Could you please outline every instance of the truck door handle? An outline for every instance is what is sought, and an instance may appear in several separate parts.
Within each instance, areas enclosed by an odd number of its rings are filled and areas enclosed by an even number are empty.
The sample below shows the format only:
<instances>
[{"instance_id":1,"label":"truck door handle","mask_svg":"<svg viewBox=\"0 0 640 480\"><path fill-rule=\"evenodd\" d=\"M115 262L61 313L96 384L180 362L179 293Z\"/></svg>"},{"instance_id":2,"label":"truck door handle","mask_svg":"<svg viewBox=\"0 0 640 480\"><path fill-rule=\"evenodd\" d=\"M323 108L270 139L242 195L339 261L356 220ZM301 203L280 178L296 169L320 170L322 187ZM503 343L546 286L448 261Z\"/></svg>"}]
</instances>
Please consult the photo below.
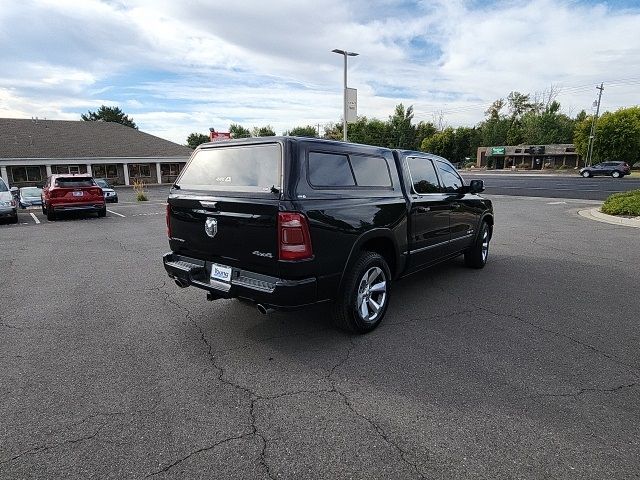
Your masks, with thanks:
<instances>
[{"instance_id":1,"label":"truck door handle","mask_svg":"<svg viewBox=\"0 0 640 480\"><path fill-rule=\"evenodd\" d=\"M430 211L430 207L425 207L419 206L421 207L417 207L416 210L419 213L425 213Z\"/></svg>"}]
</instances>

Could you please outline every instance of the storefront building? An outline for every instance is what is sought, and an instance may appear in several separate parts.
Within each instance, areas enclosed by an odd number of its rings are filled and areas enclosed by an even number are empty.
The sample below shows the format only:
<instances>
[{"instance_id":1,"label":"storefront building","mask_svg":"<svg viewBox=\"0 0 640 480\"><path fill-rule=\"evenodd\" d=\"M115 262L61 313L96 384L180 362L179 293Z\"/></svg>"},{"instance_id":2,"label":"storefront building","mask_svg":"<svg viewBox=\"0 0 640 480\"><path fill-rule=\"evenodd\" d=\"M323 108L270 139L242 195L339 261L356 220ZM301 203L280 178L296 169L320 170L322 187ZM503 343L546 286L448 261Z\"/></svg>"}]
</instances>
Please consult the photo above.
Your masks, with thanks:
<instances>
[{"instance_id":1,"label":"storefront building","mask_svg":"<svg viewBox=\"0 0 640 480\"><path fill-rule=\"evenodd\" d=\"M19 187L43 184L50 174L88 173L95 177L106 178L112 185L130 185L136 180L149 184L173 183L192 152L190 148L116 123L98 122L22 119L0 119L0 175L9 185Z\"/></svg>"},{"instance_id":2,"label":"storefront building","mask_svg":"<svg viewBox=\"0 0 640 480\"><path fill-rule=\"evenodd\" d=\"M534 170L572 168L583 166L582 161L573 144L553 144L549 145L531 145L478 147L477 153L476 166L492 169L502 169L515 167L522 169L530 169Z\"/></svg>"}]
</instances>

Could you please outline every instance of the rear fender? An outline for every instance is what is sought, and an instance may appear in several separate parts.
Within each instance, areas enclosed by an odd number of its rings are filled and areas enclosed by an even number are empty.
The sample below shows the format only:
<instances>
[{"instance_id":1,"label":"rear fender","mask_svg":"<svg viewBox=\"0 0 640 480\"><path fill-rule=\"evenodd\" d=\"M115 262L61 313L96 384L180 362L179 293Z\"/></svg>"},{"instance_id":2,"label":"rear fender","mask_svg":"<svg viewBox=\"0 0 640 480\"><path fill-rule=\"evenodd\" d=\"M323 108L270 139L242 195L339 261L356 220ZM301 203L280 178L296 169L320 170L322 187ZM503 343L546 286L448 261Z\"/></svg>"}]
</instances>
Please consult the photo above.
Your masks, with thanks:
<instances>
[{"instance_id":1,"label":"rear fender","mask_svg":"<svg viewBox=\"0 0 640 480\"><path fill-rule=\"evenodd\" d=\"M354 243L352 247L347 261L341 275L339 285L339 291L343 288L345 278L347 273L356 261L360 252L370 249L365 247L367 243L388 247L384 248L385 252L380 252L387 260L393 278L397 278L399 274L404 268L404 259L401 255L391 230L387 229L374 229L362 234ZM378 251L380 248L374 248L373 251Z\"/></svg>"}]
</instances>

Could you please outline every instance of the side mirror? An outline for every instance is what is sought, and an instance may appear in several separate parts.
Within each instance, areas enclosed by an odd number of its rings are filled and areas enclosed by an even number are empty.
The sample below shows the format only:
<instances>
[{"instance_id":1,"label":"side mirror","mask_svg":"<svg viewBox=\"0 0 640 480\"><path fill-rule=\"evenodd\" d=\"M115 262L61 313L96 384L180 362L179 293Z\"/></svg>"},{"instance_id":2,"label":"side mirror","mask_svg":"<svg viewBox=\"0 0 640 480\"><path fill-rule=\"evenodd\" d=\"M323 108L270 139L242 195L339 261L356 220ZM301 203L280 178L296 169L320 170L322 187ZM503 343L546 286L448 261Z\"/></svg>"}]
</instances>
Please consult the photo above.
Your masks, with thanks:
<instances>
[{"instance_id":1,"label":"side mirror","mask_svg":"<svg viewBox=\"0 0 640 480\"><path fill-rule=\"evenodd\" d=\"M11 187L10 190L11 193L14 198L18 198L19 196L19 189L16 187Z\"/></svg>"},{"instance_id":2,"label":"side mirror","mask_svg":"<svg viewBox=\"0 0 640 480\"><path fill-rule=\"evenodd\" d=\"M474 194L477 193L483 192L485 190L484 181L482 180L471 180L469 187L469 192Z\"/></svg>"}]
</instances>

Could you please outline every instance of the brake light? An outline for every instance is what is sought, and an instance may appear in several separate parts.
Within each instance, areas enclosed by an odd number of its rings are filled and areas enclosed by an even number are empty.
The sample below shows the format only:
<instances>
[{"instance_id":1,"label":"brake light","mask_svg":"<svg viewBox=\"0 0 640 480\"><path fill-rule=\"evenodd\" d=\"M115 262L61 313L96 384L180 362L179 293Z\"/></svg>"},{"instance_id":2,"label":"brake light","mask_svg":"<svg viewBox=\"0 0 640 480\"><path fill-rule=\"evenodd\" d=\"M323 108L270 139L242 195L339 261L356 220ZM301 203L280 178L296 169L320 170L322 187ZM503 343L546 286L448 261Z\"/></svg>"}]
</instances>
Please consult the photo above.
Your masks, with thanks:
<instances>
[{"instance_id":1,"label":"brake light","mask_svg":"<svg viewBox=\"0 0 640 480\"><path fill-rule=\"evenodd\" d=\"M52 198L56 198L64 196L66 192L58 189L52 188L50 191L50 197Z\"/></svg>"},{"instance_id":2,"label":"brake light","mask_svg":"<svg viewBox=\"0 0 640 480\"><path fill-rule=\"evenodd\" d=\"M102 189L98 188L91 188L89 192L93 195L102 197L104 195Z\"/></svg>"},{"instance_id":3,"label":"brake light","mask_svg":"<svg viewBox=\"0 0 640 480\"><path fill-rule=\"evenodd\" d=\"M167 234L170 239L172 236L171 226L170 217L171 208L169 204L167 202L166 207L166 218Z\"/></svg>"},{"instance_id":4,"label":"brake light","mask_svg":"<svg viewBox=\"0 0 640 480\"><path fill-rule=\"evenodd\" d=\"M303 214L292 212L279 212L278 217L279 255L279 260L302 260L311 258L313 254L307 219Z\"/></svg>"}]
</instances>

